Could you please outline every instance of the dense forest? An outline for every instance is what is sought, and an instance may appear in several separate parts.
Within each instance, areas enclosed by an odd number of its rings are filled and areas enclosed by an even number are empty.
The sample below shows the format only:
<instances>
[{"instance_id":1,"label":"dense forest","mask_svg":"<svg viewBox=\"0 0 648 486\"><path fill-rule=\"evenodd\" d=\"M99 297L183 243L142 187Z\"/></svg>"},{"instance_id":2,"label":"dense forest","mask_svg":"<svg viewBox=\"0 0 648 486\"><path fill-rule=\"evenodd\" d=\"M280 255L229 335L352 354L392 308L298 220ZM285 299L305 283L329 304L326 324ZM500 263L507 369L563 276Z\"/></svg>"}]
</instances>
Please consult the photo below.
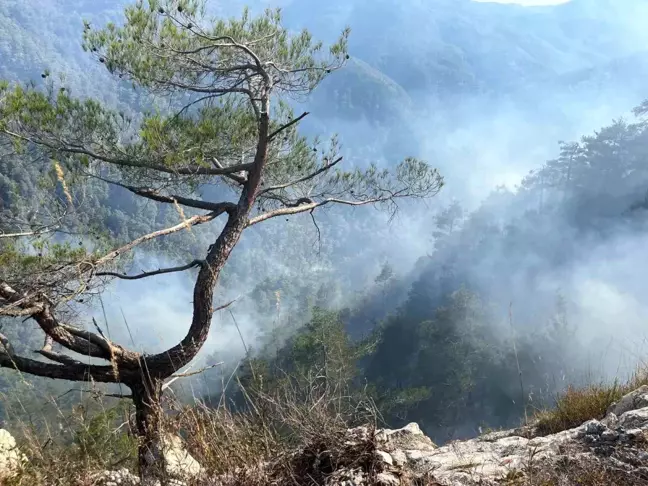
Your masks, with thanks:
<instances>
[{"instance_id":1,"label":"dense forest","mask_svg":"<svg viewBox=\"0 0 648 486\"><path fill-rule=\"evenodd\" d=\"M569 385L609 379L632 372L645 354L644 251L648 237L648 126L645 75L648 71L645 30L638 20L647 10L641 1L574 0L562 6L534 8L457 0L410 2L356 0L323 2L269 2L283 7L283 18L290 31L307 26L317 38L332 44L343 27L350 24L349 61L310 92L287 100L296 113L310 111L293 143L326 147L314 138L335 133L349 167L363 171L372 163L394 170L395 162L409 156L430 160L446 181L441 193L431 200L404 200L386 214L367 208L332 207L318 213L277 218L246 231L222 271L213 304L234 303L216 315L197 367L224 364L183 382L176 393L216 404L225 396L237 407L245 390L308 383L316 378L375 401L384 421L396 427L415 420L435 441L474 436L484 429L518 425L530 413L546 406ZM62 234L30 243L30 257L77 258L75 252L116 247L160 228L176 224L186 216L173 205L156 205L118 184L108 184L99 176L86 181L63 161L58 165L38 144L19 146L7 135L0 139L0 235L19 233L39 220L40 232L63 221ZM120 22L125 2L49 1L7 1L0 4L0 78L45 92L96 99L131 122L151 121L153 112L168 114L194 100L177 93L167 98L107 72L105 62L80 49L84 26ZM185 328L177 322L191 322L192 274L174 274L136 284L126 281L112 282L66 310L66 318L77 319L91 331L99 320L116 341L156 354L183 338ZM0 371L1 417L30 416L48 407L48 397L59 397L57 407L74 407L80 393L66 394L72 384ZM219 233L203 226L141 246L117 270L130 273L176 265L199 258ZM43 344L34 324L14 316L0 318L17 351L29 353ZM20 252L9 238L0 238L0 276L13 278ZM189 189L202 200L229 198L228 188L200 181ZM211 15L240 15L244 1L221 6L206 2ZM251 12L260 13L266 2L252 2ZM227 141L239 148L250 134Z\"/></svg>"}]
</instances>

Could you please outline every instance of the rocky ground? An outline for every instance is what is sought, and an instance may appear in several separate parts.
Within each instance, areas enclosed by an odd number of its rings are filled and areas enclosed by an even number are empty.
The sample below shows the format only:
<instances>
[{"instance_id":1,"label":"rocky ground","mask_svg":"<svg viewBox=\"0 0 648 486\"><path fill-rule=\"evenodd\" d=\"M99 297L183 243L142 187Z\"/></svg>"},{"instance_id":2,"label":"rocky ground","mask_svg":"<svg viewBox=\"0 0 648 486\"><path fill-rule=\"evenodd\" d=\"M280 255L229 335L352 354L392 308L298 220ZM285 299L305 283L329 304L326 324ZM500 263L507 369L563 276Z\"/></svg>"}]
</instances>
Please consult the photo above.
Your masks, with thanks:
<instances>
[{"instance_id":1,"label":"rocky ground","mask_svg":"<svg viewBox=\"0 0 648 486\"><path fill-rule=\"evenodd\" d=\"M361 427L349 430L338 451L323 450L295 451L291 457L277 458L277 462L256 465L248 471L238 471L227 477L207 478L198 463L174 441L168 452L173 475L177 478L172 484L192 484L214 486L277 484L317 484L347 486L381 485L385 486L408 485L461 486L529 485L553 486L618 484L623 485L648 485L648 387L643 387L625 396L610 408L603 420L591 420L576 428L540 437L532 427L492 433L471 440L455 442L439 447L426 437L415 422L396 430ZM127 470L99 473L94 480L95 486L132 485L140 483ZM288 476L286 465L294 472L310 477L313 481ZM179 479L183 470L190 471L194 479ZM4 463L16 462L15 450L13 459Z\"/></svg>"}]
</instances>

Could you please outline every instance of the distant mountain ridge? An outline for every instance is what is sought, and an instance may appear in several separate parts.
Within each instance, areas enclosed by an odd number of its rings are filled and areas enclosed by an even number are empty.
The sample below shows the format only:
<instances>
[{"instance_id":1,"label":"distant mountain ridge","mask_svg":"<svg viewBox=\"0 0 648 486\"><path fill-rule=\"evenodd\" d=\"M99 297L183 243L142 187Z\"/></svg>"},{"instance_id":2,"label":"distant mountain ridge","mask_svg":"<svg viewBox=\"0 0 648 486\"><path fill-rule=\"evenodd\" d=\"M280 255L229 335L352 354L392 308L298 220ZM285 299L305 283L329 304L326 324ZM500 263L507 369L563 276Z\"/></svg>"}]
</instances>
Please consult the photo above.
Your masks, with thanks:
<instances>
[{"instance_id":1,"label":"distant mountain ridge","mask_svg":"<svg viewBox=\"0 0 648 486\"><path fill-rule=\"evenodd\" d=\"M619 58L626 58L645 48L639 41L648 41L639 24L642 12L648 14L648 5L637 0L614 2L607 0L577 0L554 7L523 8L515 5L476 2L469 0L414 0L406 2L394 0L333 0L325 3L315 0L269 1L257 0L252 3L255 11L267 6L282 5L287 23L296 29L308 26L320 38L333 38L346 24L352 27L350 50L353 56L388 77L409 93L424 92L440 96L499 93L517 89L526 83L596 68ZM35 76L43 69L89 67L92 61L80 51L82 17L98 23L117 16L127 1L93 2L86 0L41 1L37 0L5 0L0 7L0 76ZM209 2L216 9L237 15L246 2L236 1L225 5ZM100 71L96 66L90 70L94 78ZM368 80L373 76L364 68Z\"/></svg>"}]
</instances>

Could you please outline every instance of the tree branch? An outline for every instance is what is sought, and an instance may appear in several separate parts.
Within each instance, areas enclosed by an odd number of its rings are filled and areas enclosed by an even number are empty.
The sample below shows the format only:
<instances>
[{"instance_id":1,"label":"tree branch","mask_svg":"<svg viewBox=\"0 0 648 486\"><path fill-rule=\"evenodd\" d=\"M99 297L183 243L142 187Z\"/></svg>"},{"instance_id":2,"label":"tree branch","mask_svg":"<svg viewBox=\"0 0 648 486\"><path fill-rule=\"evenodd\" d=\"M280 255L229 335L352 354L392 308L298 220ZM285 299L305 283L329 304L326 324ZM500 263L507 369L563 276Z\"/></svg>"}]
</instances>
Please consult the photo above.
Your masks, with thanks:
<instances>
[{"instance_id":1,"label":"tree branch","mask_svg":"<svg viewBox=\"0 0 648 486\"><path fill-rule=\"evenodd\" d=\"M162 391L163 391L170 387L173 383L179 379L196 375L200 374L210 369L220 366L224 364L224 362L219 362L196 371L192 372L187 372L183 373L175 374L170 377L171 379L162 386Z\"/></svg>"},{"instance_id":2,"label":"tree branch","mask_svg":"<svg viewBox=\"0 0 648 486\"><path fill-rule=\"evenodd\" d=\"M50 142L43 140L38 140L4 129L3 132L11 136L30 143L43 146L55 151L80 155L85 155L94 159L115 165L120 166L154 170L160 172L171 174L184 175L205 175L224 176L251 169L252 164L242 164L234 166L226 166L219 168L212 168L201 166L169 167L144 161L138 161L122 158L109 157L95 152L83 147L67 145L58 146Z\"/></svg>"},{"instance_id":3,"label":"tree branch","mask_svg":"<svg viewBox=\"0 0 648 486\"><path fill-rule=\"evenodd\" d=\"M19 237L39 235L45 233L47 233L53 231L53 229L45 229L43 230L38 230L21 232L13 233L0 233L0 238L14 238Z\"/></svg>"},{"instance_id":4,"label":"tree branch","mask_svg":"<svg viewBox=\"0 0 648 486\"><path fill-rule=\"evenodd\" d=\"M105 182L121 187L139 196L158 202L173 204L177 204L189 207L211 211L219 211L231 209L234 207L233 203L221 202L217 203L199 200L176 195L169 196L160 194L155 190L151 188L141 187L140 188L123 184L118 182L96 176L94 176Z\"/></svg>"},{"instance_id":5,"label":"tree branch","mask_svg":"<svg viewBox=\"0 0 648 486\"><path fill-rule=\"evenodd\" d=\"M43 304L38 304L30 307L22 308L15 304L11 304L10 306L6 307L0 307L0 316L17 317L21 317L30 316L43 310Z\"/></svg>"},{"instance_id":6,"label":"tree branch","mask_svg":"<svg viewBox=\"0 0 648 486\"><path fill-rule=\"evenodd\" d=\"M71 326L62 324L59 326L72 335L85 340L94 345L104 350L105 355L110 361L114 356L114 352L115 350L111 343L101 336L88 331Z\"/></svg>"},{"instance_id":7,"label":"tree branch","mask_svg":"<svg viewBox=\"0 0 648 486\"><path fill-rule=\"evenodd\" d=\"M120 255L129 251L140 244L158 237L169 235L190 227L206 223L213 220L224 212L235 211L236 205L232 203L220 203L220 209L203 215L197 215L186 219L181 223L175 226L152 232L142 236L110 252L94 262L94 266L100 266L116 258Z\"/></svg>"},{"instance_id":8,"label":"tree branch","mask_svg":"<svg viewBox=\"0 0 648 486\"><path fill-rule=\"evenodd\" d=\"M317 231L318 252L318 257L321 253L321 246L322 248L321 241L321 232L314 215L314 209L311 209L310 212L311 218L314 225Z\"/></svg>"},{"instance_id":9,"label":"tree branch","mask_svg":"<svg viewBox=\"0 0 648 486\"><path fill-rule=\"evenodd\" d=\"M130 276L121 274L114 272L99 272L94 275L99 276L110 276L115 277L126 280L136 280L153 276L158 275L177 272L181 272L201 265L205 262L201 260L194 260L188 264L181 266L165 268Z\"/></svg>"},{"instance_id":10,"label":"tree branch","mask_svg":"<svg viewBox=\"0 0 648 486\"><path fill-rule=\"evenodd\" d=\"M344 157L340 157L332 162L321 167L317 170L301 178L285 183L265 188L258 192L260 196L266 193L287 188L295 185L309 180L327 171L342 161Z\"/></svg>"},{"instance_id":11,"label":"tree branch","mask_svg":"<svg viewBox=\"0 0 648 486\"><path fill-rule=\"evenodd\" d=\"M90 379L98 382L113 383L117 381L111 366L100 366L88 365L78 362L73 363L69 362L63 365L56 365L19 356L15 354L9 341L4 335L0 334L0 343L3 345L4 351L0 351L0 367L10 368L23 372L38 376L57 379L63 379L73 381L83 381Z\"/></svg>"},{"instance_id":12,"label":"tree branch","mask_svg":"<svg viewBox=\"0 0 648 486\"><path fill-rule=\"evenodd\" d=\"M269 135L268 139L271 141L280 133L291 126L297 123L304 118L309 115L309 112L304 112L298 117L292 120L286 124L276 130Z\"/></svg>"},{"instance_id":13,"label":"tree branch","mask_svg":"<svg viewBox=\"0 0 648 486\"><path fill-rule=\"evenodd\" d=\"M83 363L63 354L57 353L53 351L53 341L52 336L46 335L43 346L40 350L33 351L53 361L57 362L61 364L73 365L75 366L79 365L83 365Z\"/></svg>"},{"instance_id":14,"label":"tree branch","mask_svg":"<svg viewBox=\"0 0 648 486\"><path fill-rule=\"evenodd\" d=\"M246 227L254 225L272 218L306 212L331 203L354 206L360 206L388 201L394 198L390 197L370 199L362 201L352 201L334 198L329 198L316 202L309 198L302 198L294 203L289 203L287 207L274 210L249 219Z\"/></svg>"},{"instance_id":15,"label":"tree branch","mask_svg":"<svg viewBox=\"0 0 648 486\"><path fill-rule=\"evenodd\" d=\"M56 365L19 356L11 356L6 353L0 353L0 367L11 368L23 372L38 376L55 379L62 379L72 381L85 381L91 379L96 382L111 383L117 382L112 366L100 366L81 364L74 364Z\"/></svg>"},{"instance_id":16,"label":"tree branch","mask_svg":"<svg viewBox=\"0 0 648 486\"><path fill-rule=\"evenodd\" d=\"M229 179L233 180L241 185L245 184L247 181L247 179L237 174L228 174L224 177L230 178ZM212 162L215 167L219 168L219 169L224 167L217 158L212 158Z\"/></svg>"},{"instance_id":17,"label":"tree branch","mask_svg":"<svg viewBox=\"0 0 648 486\"><path fill-rule=\"evenodd\" d=\"M85 365L83 363L63 354L42 349L40 350L35 350L34 352L39 354L52 361L65 365L80 366Z\"/></svg>"},{"instance_id":18,"label":"tree branch","mask_svg":"<svg viewBox=\"0 0 648 486\"><path fill-rule=\"evenodd\" d=\"M39 325L43 331L55 341L70 350L87 356L100 358L110 360L112 355L103 347L98 345L86 336L70 332L70 328L59 323L52 313L49 305L44 300L36 303L42 306L42 309L30 315ZM28 298L28 296L22 295L6 283L0 281L0 297L12 304L19 306L23 309L34 307L34 301L35 297Z\"/></svg>"}]
</instances>

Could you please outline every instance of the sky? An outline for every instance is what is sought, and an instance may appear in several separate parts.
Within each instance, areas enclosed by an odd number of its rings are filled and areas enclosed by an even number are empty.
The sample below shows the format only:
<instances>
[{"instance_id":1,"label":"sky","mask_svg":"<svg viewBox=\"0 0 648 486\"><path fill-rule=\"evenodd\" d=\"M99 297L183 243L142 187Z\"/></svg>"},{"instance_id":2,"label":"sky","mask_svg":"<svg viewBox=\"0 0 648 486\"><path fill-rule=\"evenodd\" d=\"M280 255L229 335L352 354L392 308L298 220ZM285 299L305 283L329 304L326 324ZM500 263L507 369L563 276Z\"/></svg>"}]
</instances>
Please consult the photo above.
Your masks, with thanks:
<instances>
[{"instance_id":1,"label":"sky","mask_svg":"<svg viewBox=\"0 0 648 486\"><path fill-rule=\"evenodd\" d=\"M545 6L562 4L567 3L572 0L473 0L482 3L492 3L513 4L517 4L525 6Z\"/></svg>"}]
</instances>

